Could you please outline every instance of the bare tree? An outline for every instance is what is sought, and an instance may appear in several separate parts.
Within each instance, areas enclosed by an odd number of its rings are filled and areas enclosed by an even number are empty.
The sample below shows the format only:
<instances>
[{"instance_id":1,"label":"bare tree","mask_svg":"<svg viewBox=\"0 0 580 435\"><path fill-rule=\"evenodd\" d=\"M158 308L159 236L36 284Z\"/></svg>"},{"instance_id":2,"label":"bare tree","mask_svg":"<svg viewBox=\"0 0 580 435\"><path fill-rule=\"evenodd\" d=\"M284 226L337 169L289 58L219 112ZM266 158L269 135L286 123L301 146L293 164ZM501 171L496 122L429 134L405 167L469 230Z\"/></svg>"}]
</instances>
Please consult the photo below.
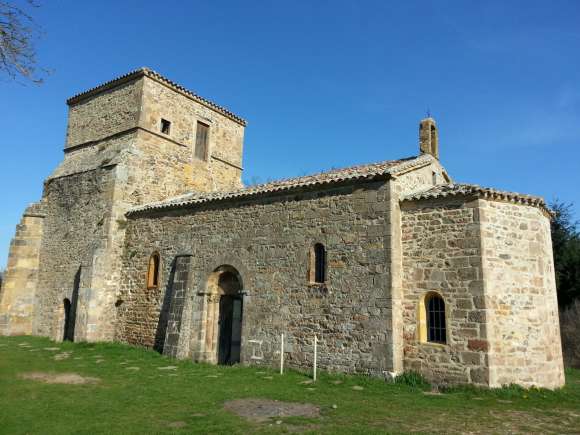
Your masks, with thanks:
<instances>
[{"instance_id":1,"label":"bare tree","mask_svg":"<svg viewBox=\"0 0 580 435\"><path fill-rule=\"evenodd\" d=\"M41 76L48 73L48 71L37 66L35 42L41 34L41 30L32 17L24 8L8 2L0 0L0 74L6 74L10 79L17 80L20 76L35 83L40 84L43 80ZM39 6L33 0L25 0L26 7L35 8Z\"/></svg>"}]
</instances>

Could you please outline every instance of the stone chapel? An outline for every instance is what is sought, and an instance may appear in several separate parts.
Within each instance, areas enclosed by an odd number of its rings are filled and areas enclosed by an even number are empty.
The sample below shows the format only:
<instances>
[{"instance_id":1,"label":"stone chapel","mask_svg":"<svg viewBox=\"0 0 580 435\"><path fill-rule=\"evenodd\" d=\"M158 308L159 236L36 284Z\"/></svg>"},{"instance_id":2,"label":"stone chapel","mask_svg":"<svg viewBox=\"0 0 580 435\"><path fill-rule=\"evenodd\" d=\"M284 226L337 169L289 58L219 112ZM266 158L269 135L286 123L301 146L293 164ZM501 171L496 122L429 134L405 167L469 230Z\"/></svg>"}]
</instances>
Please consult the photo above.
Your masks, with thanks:
<instances>
[{"instance_id":1,"label":"stone chapel","mask_svg":"<svg viewBox=\"0 0 580 435\"><path fill-rule=\"evenodd\" d=\"M173 357L218 364L277 365L280 355L282 333L287 366L306 370L312 366L313 336L318 338L318 366L326 370L391 377L406 371L418 372L437 384L472 384L494 387L510 384L554 388L564 385L564 378L548 208L541 198L454 182L439 161L438 127L432 117L420 121L418 152L414 156L245 187L241 182L244 119L149 69L141 68L70 98L64 158L45 182L42 199L26 208L10 247L8 264L0 296L0 333L6 335L38 335L60 340L89 341L118 341L152 348Z\"/></svg>"}]
</instances>

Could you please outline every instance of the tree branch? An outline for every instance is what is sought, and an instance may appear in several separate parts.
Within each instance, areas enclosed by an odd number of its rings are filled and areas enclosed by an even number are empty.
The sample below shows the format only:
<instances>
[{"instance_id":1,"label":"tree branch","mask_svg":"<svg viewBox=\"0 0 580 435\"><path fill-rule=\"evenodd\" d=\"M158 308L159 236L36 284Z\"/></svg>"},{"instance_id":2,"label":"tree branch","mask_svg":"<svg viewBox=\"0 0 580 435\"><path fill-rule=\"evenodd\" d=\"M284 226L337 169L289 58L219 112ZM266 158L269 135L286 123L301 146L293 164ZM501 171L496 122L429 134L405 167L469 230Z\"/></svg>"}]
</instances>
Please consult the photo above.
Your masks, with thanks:
<instances>
[{"instance_id":1,"label":"tree branch","mask_svg":"<svg viewBox=\"0 0 580 435\"><path fill-rule=\"evenodd\" d=\"M42 83L43 79L42 76L49 73L46 69L38 67L36 55L35 44L41 33L41 29L33 19L31 15L22 8L2 0L0 0L0 75L3 74L12 79L16 79L22 77L35 83ZM28 7L38 7L34 0L27 0Z\"/></svg>"}]
</instances>

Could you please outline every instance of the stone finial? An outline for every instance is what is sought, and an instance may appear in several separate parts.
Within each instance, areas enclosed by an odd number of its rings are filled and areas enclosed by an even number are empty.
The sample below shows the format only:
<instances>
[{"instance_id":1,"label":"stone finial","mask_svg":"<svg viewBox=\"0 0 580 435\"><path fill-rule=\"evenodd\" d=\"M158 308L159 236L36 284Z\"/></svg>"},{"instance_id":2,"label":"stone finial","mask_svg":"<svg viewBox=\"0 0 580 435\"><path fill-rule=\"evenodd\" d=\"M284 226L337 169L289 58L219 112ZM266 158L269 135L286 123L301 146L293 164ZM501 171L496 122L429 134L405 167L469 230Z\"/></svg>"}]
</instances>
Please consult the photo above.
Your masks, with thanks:
<instances>
[{"instance_id":1,"label":"stone finial","mask_svg":"<svg viewBox=\"0 0 580 435\"><path fill-rule=\"evenodd\" d=\"M436 123L434 119L430 117L420 120L419 131L419 136L420 154L429 154L439 160L438 133Z\"/></svg>"}]
</instances>

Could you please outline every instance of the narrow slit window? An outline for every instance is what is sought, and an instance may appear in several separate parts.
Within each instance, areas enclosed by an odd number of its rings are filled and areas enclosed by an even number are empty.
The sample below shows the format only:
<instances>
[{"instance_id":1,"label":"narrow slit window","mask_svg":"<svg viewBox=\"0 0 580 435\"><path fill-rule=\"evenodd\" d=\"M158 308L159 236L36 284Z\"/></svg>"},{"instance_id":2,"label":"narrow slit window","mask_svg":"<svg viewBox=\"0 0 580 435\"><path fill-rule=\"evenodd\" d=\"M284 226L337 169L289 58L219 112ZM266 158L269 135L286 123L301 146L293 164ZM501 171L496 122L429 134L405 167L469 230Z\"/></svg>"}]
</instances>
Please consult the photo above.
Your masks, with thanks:
<instances>
[{"instance_id":1,"label":"narrow slit window","mask_svg":"<svg viewBox=\"0 0 580 435\"><path fill-rule=\"evenodd\" d=\"M149 262L147 277L147 287L151 289L152 288L158 288L159 284L159 275L160 261L160 257L158 253L155 253L151 255Z\"/></svg>"},{"instance_id":2,"label":"narrow slit window","mask_svg":"<svg viewBox=\"0 0 580 435\"><path fill-rule=\"evenodd\" d=\"M427 342L446 344L446 329L445 306L445 302L441 296L434 294L428 297L426 301L427 321Z\"/></svg>"},{"instance_id":3,"label":"narrow slit window","mask_svg":"<svg viewBox=\"0 0 580 435\"><path fill-rule=\"evenodd\" d=\"M314 245L313 254L314 252L314 283L324 283L326 276L326 252L325 248L323 244L318 243Z\"/></svg>"},{"instance_id":4,"label":"narrow slit window","mask_svg":"<svg viewBox=\"0 0 580 435\"><path fill-rule=\"evenodd\" d=\"M209 131L209 126L203 123L198 122L196 131L195 152L195 157L202 160L207 160L208 143Z\"/></svg>"},{"instance_id":5,"label":"narrow slit window","mask_svg":"<svg viewBox=\"0 0 580 435\"><path fill-rule=\"evenodd\" d=\"M171 126L171 122L165 119L161 119L161 132L164 134L169 135L170 133Z\"/></svg>"}]
</instances>

